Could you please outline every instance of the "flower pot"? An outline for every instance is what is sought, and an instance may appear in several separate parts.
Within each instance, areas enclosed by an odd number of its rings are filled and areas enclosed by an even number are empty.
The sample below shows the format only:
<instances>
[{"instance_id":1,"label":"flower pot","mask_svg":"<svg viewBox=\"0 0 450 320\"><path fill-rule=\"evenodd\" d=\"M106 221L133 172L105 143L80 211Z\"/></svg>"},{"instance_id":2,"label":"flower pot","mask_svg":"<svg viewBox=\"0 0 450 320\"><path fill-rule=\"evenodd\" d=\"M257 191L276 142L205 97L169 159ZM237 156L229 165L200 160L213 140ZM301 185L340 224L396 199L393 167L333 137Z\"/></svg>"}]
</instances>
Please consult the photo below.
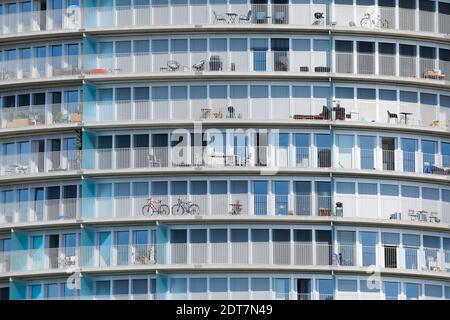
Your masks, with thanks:
<instances>
[{"instance_id":1,"label":"flower pot","mask_svg":"<svg viewBox=\"0 0 450 320\"><path fill-rule=\"evenodd\" d=\"M72 114L71 119L72 122L81 122L81 114L77 113L78 114Z\"/></svg>"}]
</instances>

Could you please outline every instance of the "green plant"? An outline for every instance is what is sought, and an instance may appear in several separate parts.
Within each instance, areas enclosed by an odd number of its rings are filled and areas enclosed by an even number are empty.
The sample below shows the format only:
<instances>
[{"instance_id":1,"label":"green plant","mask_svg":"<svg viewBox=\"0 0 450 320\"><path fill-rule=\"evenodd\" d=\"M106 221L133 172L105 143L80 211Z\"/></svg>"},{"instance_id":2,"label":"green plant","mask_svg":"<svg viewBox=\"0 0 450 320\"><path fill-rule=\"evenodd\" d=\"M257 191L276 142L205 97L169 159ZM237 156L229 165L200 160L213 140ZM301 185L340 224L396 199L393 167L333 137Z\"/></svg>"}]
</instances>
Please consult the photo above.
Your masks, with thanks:
<instances>
[{"instance_id":1,"label":"green plant","mask_svg":"<svg viewBox=\"0 0 450 320\"><path fill-rule=\"evenodd\" d=\"M16 110L14 114L14 119L26 119L27 117L26 113L22 112L24 111Z\"/></svg>"}]
</instances>

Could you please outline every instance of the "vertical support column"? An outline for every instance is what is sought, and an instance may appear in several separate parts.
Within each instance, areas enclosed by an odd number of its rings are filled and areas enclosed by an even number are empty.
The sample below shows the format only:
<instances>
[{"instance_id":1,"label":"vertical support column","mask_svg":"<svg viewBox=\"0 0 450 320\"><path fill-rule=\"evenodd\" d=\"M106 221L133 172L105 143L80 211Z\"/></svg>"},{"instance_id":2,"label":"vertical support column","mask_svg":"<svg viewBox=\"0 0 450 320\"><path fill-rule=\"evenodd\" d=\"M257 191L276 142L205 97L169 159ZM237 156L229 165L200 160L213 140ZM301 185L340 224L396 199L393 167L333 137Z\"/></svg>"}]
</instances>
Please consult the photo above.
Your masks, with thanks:
<instances>
[{"instance_id":1,"label":"vertical support column","mask_svg":"<svg viewBox=\"0 0 450 320\"><path fill-rule=\"evenodd\" d=\"M169 279L167 275L156 274L156 299L159 300L167 300L168 290L168 283Z\"/></svg>"},{"instance_id":2,"label":"vertical support column","mask_svg":"<svg viewBox=\"0 0 450 320\"><path fill-rule=\"evenodd\" d=\"M83 69L87 74L92 68L93 70L96 66L96 59L92 58L96 55L97 51L97 41L96 39L92 37L88 37L84 32L83 34Z\"/></svg>"},{"instance_id":3,"label":"vertical support column","mask_svg":"<svg viewBox=\"0 0 450 320\"><path fill-rule=\"evenodd\" d=\"M159 264L164 264L169 262L167 256L168 247L169 239L169 228L166 226L161 225L157 222L156 235L156 247L157 245L156 252L156 263Z\"/></svg>"},{"instance_id":4,"label":"vertical support column","mask_svg":"<svg viewBox=\"0 0 450 320\"><path fill-rule=\"evenodd\" d=\"M96 185L94 180L84 179L82 181L82 200L80 218L94 218L96 215L96 201L95 203L96 192L95 187Z\"/></svg>"},{"instance_id":5,"label":"vertical support column","mask_svg":"<svg viewBox=\"0 0 450 320\"><path fill-rule=\"evenodd\" d=\"M10 270L14 272L15 271L22 271L26 270L27 266L27 259L28 253L27 255L28 245L28 233L20 232L12 228L11 235L11 261Z\"/></svg>"},{"instance_id":6,"label":"vertical support column","mask_svg":"<svg viewBox=\"0 0 450 320\"><path fill-rule=\"evenodd\" d=\"M83 299L90 299L94 294L93 284L93 280L91 277L87 277L83 275L82 274L80 281L80 297Z\"/></svg>"},{"instance_id":7,"label":"vertical support column","mask_svg":"<svg viewBox=\"0 0 450 320\"><path fill-rule=\"evenodd\" d=\"M24 282L17 281L16 279L12 279L10 282L9 299L12 300L22 300L27 299L27 290L26 283Z\"/></svg>"},{"instance_id":8,"label":"vertical support column","mask_svg":"<svg viewBox=\"0 0 450 320\"><path fill-rule=\"evenodd\" d=\"M91 229L87 228L82 224L80 235L80 267L91 267L95 265L95 257L94 253L95 241L95 231ZM84 185L83 188L84 191ZM80 283L83 284L83 282Z\"/></svg>"},{"instance_id":9,"label":"vertical support column","mask_svg":"<svg viewBox=\"0 0 450 320\"><path fill-rule=\"evenodd\" d=\"M83 92L83 121L86 122L95 122L99 120L97 117L96 96L96 86L88 83L84 80L83 79L83 84L82 88Z\"/></svg>"},{"instance_id":10,"label":"vertical support column","mask_svg":"<svg viewBox=\"0 0 450 320\"><path fill-rule=\"evenodd\" d=\"M86 131L83 128L82 135L82 168L85 169L94 169L95 167L95 160L96 156L95 151L96 139L96 135L94 132L90 132Z\"/></svg>"}]
</instances>

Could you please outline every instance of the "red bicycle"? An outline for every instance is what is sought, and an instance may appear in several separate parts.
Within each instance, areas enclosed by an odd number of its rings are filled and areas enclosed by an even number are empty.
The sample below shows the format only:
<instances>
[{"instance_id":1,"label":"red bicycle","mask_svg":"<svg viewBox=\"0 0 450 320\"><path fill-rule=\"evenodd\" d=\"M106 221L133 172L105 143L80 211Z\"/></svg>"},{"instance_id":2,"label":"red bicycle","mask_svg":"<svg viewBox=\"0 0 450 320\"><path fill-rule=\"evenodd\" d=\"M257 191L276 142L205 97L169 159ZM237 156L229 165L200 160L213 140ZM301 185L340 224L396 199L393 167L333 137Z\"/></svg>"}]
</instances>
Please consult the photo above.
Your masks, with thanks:
<instances>
[{"instance_id":1,"label":"red bicycle","mask_svg":"<svg viewBox=\"0 0 450 320\"><path fill-rule=\"evenodd\" d=\"M162 215L169 215L170 211L170 209L168 205L160 203L163 201L159 200L153 200L151 197L147 199L147 204L145 204L142 208L142 214L145 216L151 216L155 214Z\"/></svg>"}]
</instances>

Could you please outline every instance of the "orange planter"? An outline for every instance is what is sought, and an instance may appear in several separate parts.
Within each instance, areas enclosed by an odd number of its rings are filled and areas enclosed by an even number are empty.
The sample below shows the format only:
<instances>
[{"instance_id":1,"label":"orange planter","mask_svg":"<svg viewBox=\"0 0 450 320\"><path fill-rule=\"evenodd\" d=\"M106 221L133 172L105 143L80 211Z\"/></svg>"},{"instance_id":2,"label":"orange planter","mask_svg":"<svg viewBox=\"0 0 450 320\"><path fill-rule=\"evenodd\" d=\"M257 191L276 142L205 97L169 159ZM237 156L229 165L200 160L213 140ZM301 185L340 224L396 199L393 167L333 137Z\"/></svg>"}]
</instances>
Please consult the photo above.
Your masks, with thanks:
<instances>
[{"instance_id":1,"label":"orange planter","mask_svg":"<svg viewBox=\"0 0 450 320\"><path fill-rule=\"evenodd\" d=\"M71 117L71 121L74 122L81 122L81 114L73 114Z\"/></svg>"},{"instance_id":2,"label":"orange planter","mask_svg":"<svg viewBox=\"0 0 450 320\"><path fill-rule=\"evenodd\" d=\"M90 71L89 69L89 73L90 75L101 74L106 74L110 72L106 69L91 69Z\"/></svg>"}]
</instances>

